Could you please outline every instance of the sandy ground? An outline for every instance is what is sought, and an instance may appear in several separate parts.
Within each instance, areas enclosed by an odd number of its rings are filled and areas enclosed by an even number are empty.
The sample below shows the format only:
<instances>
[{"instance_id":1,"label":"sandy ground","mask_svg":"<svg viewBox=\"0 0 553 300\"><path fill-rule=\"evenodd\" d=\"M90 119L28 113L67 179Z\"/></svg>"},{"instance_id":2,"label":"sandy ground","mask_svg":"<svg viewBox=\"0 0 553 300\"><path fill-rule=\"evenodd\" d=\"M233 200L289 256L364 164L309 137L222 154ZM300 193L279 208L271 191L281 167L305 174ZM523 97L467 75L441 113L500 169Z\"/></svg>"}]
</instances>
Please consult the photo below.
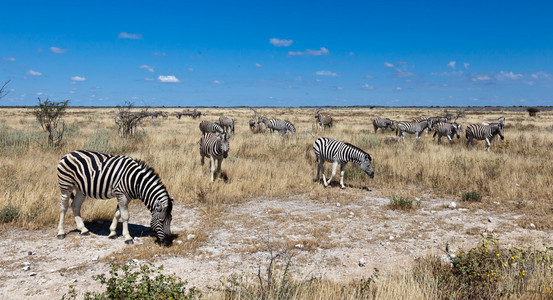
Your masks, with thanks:
<instances>
[{"instance_id":1,"label":"sandy ground","mask_svg":"<svg viewBox=\"0 0 553 300\"><path fill-rule=\"evenodd\" d=\"M408 212L389 209L389 199L376 197L374 192L346 190L340 192L352 197L348 203L312 200L306 195L297 195L281 199L255 199L222 207L221 225L209 234L205 243L196 251L180 256L157 256L148 261L158 265L164 265L166 273L174 273L192 286L202 287L219 285L220 280L232 274L255 277L259 266L265 267L268 261L267 240L277 252L280 246L290 248L287 253L292 259L292 274L299 278L323 276L329 279L341 281L370 276L376 267L382 273L409 265L416 258L431 254L442 254L447 242L451 249L474 247L484 233L494 233L502 245L553 244L552 232L517 227L523 217L514 213L497 213L480 209L465 203L458 204L455 208L448 207L452 200L444 199L423 200L418 208ZM56 229L32 231L16 229L3 230L0 235L0 299L20 299L32 296L36 299L60 298L72 283L78 292L100 290L100 285L91 278L95 275L108 272L109 268L106 262L114 255L132 247L144 247L144 240L153 238L145 234L150 218L149 212L142 205L133 205L131 212L131 234L136 237L134 245L126 245L121 237L113 241L107 238L109 224L104 222L91 224L91 236L82 236L73 231L63 240L55 239ZM174 208L172 230L179 232L192 232L200 229L200 213L196 208L177 205ZM179 236L173 247L178 247L186 242L187 236ZM65 229L75 229L75 224L71 222ZM363 267L359 265L360 260L367 262Z\"/></svg>"}]
</instances>

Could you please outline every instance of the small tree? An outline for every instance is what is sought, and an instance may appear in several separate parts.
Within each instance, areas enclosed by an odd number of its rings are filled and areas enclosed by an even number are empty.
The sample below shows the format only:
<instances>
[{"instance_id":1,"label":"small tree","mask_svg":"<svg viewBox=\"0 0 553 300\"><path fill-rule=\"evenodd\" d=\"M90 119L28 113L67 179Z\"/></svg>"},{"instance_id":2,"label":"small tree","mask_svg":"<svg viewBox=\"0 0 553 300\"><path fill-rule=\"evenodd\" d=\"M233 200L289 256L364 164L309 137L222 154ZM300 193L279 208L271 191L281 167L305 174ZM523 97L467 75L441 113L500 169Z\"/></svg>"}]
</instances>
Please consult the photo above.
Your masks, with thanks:
<instances>
[{"instance_id":1,"label":"small tree","mask_svg":"<svg viewBox=\"0 0 553 300\"><path fill-rule=\"evenodd\" d=\"M9 80L5 82L0 89L0 99L1 99L7 95L10 92L5 90L6 87L10 81L11 80Z\"/></svg>"},{"instance_id":2,"label":"small tree","mask_svg":"<svg viewBox=\"0 0 553 300\"><path fill-rule=\"evenodd\" d=\"M140 125L142 120L150 115L145 109L139 112L135 112L131 111L133 104L127 101L124 106L118 107L118 111L115 116L115 122L118 127L118 132L121 137L130 137L134 136L135 131L136 127Z\"/></svg>"},{"instance_id":3,"label":"small tree","mask_svg":"<svg viewBox=\"0 0 553 300\"><path fill-rule=\"evenodd\" d=\"M529 114L530 117L532 117L536 116L537 113L541 111L536 107L530 107L528 108L527 109L527 110Z\"/></svg>"},{"instance_id":4,"label":"small tree","mask_svg":"<svg viewBox=\"0 0 553 300\"><path fill-rule=\"evenodd\" d=\"M51 101L47 98L43 103L39 96L38 101L38 106L33 112L39 123L44 131L48 133L48 146L53 147L57 147L61 145L65 128L63 120L60 127L60 122L63 115L64 115L69 102L69 100L62 101L58 102Z\"/></svg>"}]
</instances>

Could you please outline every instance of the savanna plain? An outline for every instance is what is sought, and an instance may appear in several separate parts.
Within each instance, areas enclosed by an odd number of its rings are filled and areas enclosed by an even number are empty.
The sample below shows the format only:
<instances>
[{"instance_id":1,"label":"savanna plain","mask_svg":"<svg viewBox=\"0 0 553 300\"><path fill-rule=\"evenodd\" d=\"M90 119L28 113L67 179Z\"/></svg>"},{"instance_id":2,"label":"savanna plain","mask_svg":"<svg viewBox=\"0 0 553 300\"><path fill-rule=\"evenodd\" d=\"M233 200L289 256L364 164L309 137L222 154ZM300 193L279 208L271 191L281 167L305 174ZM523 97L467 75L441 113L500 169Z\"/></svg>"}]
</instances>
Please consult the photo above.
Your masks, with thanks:
<instances>
[{"instance_id":1,"label":"savanna plain","mask_svg":"<svg viewBox=\"0 0 553 300\"><path fill-rule=\"evenodd\" d=\"M372 120L380 116L398 121L445 114L444 108L322 108L322 114L333 116L334 126L323 130L316 124L316 108L256 108L255 112L248 108L198 108L204 115L199 119L174 116L182 108L148 108L168 112L168 118L144 118L133 137L121 138L114 120L118 108L68 108L63 120L66 127L61 147L49 147L31 108L0 108L0 283L0 298L120 298L145 295L156 280L180 289L172 298L242 299L553 299L553 237L553 111L545 110L532 117L523 109L466 109L456 121L462 125L461 138L437 144L437 138L423 132L420 141L410 134L400 143L391 129L374 132ZM130 206L130 228L135 244L126 245L121 236L113 241L107 237L117 200L86 200L81 213L92 235L80 236L70 208L65 221L66 239L56 240L60 195L55 169L62 156L78 148L131 156L154 168L174 199L172 230L175 237L172 247L158 246L149 228L150 213L138 199ZM371 179L354 162L346 165L345 178L346 189L339 189L339 171L329 188L315 181L317 166L312 144L321 135L354 144L371 155L375 176ZM229 156L222 163L222 173L211 183L208 159L201 167L199 148L201 120L217 121L222 114L235 120L235 133L231 135ZM464 130L468 124L495 120L505 116L504 141L496 137L487 152L483 140L467 150ZM291 121L297 130L295 135L271 135L263 130L251 130L247 122L261 115ZM148 274L148 267L164 269ZM99 273L112 280L100 281ZM324 164L329 177L331 163ZM127 285L128 290L109 289Z\"/></svg>"}]
</instances>

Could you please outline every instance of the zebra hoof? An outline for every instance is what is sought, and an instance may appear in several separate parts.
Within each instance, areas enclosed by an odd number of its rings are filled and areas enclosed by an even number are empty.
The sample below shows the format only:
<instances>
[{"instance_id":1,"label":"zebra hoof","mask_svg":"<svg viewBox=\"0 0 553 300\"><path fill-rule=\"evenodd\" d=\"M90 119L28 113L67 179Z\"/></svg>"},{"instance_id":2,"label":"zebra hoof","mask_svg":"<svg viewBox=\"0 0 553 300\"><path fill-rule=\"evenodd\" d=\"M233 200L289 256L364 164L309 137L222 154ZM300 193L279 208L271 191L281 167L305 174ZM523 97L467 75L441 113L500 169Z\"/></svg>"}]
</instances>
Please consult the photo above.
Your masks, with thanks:
<instances>
[{"instance_id":1,"label":"zebra hoof","mask_svg":"<svg viewBox=\"0 0 553 300\"><path fill-rule=\"evenodd\" d=\"M84 236L89 236L90 234L90 232L88 231L84 232L81 232L81 235Z\"/></svg>"},{"instance_id":2,"label":"zebra hoof","mask_svg":"<svg viewBox=\"0 0 553 300\"><path fill-rule=\"evenodd\" d=\"M342 189L346 189L346 187L344 186L339 187Z\"/></svg>"},{"instance_id":3,"label":"zebra hoof","mask_svg":"<svg viewBox=\"0 0 553 300\"><path fill-rule=\"evenodd\" d=\"M60 240L65 238L65 234L58 234L57 236L58 240L59 238Z\"/></svg>"},{"instance_id":4,"label":"zebra hoof","mask_svg":"<svg viewBox=\"0 0 553 300\"><path fill-rule=\"evenodd\" d=\"M117 235L113 234L115 235L111 235L107 237L110 239L116 239L117 237Z\"/></svg>"},{"instance_id":5,"label":"zebra hoof","mask_svg":"<svg viewBox=\"0 0 553 300\"><path fill-rule=\"evenodd\" d=\"M127 240L126 239L125 244L131 245L129 244L133 244L133 240L131 239L132 240Z\"/></svg>"}]
</instances>

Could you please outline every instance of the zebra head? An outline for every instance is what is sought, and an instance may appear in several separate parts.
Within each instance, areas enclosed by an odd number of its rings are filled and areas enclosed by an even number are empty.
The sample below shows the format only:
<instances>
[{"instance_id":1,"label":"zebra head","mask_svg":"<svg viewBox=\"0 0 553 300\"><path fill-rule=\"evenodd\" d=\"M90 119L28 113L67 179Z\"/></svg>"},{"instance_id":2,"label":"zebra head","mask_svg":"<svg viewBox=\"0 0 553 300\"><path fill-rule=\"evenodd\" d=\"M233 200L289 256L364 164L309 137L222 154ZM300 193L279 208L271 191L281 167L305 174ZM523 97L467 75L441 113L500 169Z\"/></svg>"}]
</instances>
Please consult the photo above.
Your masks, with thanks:
<instances>
[{"instance_id":1,"label":"zebra head","mask_svg":"<svg viewBox=\"0 0 553 300\"><path fill-rule=\"evenodd\" d=\"M456 123L453 123L453 133L456 134L458 139L460 139L461 127L461 125Z\"/></svg>"},{"instance_id":2,"label":"zebra head","mask_svg":"<svg viewBox=\"0 0 553 300\"><path fill-rule=\"evenodd\" d=\"M172 218L171 211L172 213L172 207L173 199L168 197L167 203L162 203L165 201L156 200L153 211L152 210L151 228L155 233L157 238L156 242L161 245L168 246L172 245L172 239L173 237L171 233L170 226Z\"/></svg>"},{"instance_id":3,"label":"zebra head","mask_svg":"<svg viewBox=\"0 0 553 300\"><path fill-rule=\"evenodd\" d=\"M394 123L394 121L389 119L387 119L387 123L386 126L390 126L388 127L392 130L395 130Z\"/></svg>"},{"instance_id":4,"label":"zebra head","mask_svg":"<svg viewBox=\"0 0 553 300\"><path fill-rule=\"evenodd\" d=\"M500 122L497 127L497 131L496 131L499 135L502 141L503 139L504 141L504 123L503 123ZM504 120L502 121L504 122Z\"/></svg>"},{"instance_id":5,"label":"zebra head","mask_svg":"<svg viewBox=\"0 0 553 300\"><path fill-rule=\"evenodd\" d=\"M259 117L258 118L257 124L264 123L268 120L267 119L266 117L261 116Z\"/></svg>"},{"instance_id":6,"label":"zebra head","mask_svg":"<svg viewBox=\"0 0 553 300\"><path fill-rule=\"evenodd\" d=\"M218 139L217 145L220 151L223 155L223 158L228 158L229 146L228 136L225 134L220 134L219 137L219 141Z\"/></svg>"},{"instance_id":7,"label":"zebra head","mask_svg":"<svg viewBox=\"0 0 553 300\"><path fill-rule=\"evenodd\" d=\"M371 161L373 160L369 154L365 154L362 159L360 165L361 169L371 178L374 178L374 173Z\"/></svg>"}]
</instances>

